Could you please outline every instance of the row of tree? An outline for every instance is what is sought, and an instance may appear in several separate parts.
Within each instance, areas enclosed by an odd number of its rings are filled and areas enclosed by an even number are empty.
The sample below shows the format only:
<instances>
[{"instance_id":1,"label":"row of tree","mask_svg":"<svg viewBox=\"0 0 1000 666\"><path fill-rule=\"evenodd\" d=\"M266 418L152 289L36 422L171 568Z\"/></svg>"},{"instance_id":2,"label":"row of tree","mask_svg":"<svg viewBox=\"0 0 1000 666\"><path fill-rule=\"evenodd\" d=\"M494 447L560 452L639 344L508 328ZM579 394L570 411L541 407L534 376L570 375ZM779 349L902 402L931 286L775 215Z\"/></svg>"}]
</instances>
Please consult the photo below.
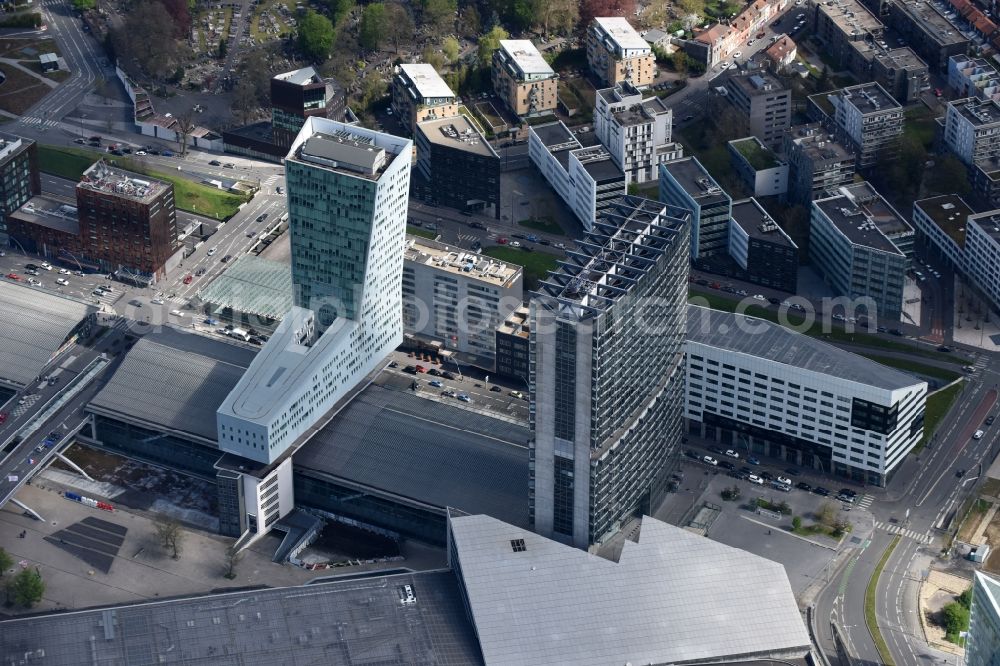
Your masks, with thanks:
<instances>
[{"instance_id":1,"label":"row of tree","mask_svg":"<svg viewBox=\"0 0 1000 666\"><path fill-rule=\"evenodd\" d=\"M45 584L40 573L37 568L25 568L13 576L6 584L6 604L25 608L29 608L43 599L45 589ZM5 572L13 566L15 560L0 546L0 577L4 576Z\"/></svg>"}]
</instances>

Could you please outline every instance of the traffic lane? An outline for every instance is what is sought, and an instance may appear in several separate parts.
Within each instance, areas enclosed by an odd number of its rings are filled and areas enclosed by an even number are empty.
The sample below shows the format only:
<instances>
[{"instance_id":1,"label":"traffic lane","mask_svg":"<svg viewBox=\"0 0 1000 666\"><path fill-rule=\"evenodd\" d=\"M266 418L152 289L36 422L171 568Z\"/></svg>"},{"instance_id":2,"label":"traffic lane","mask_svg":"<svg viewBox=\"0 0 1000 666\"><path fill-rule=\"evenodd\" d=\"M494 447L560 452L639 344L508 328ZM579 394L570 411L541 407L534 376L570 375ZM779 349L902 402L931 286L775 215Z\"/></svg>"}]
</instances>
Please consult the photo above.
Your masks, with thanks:
<instances>
[{"instance_id":1,"label":"traffic lane","mask_svg":"<svg viewBox=\"0 0 1000 666\"><path fill-rule=\"evenodd\" d=\"M896 664L903 666L916 666L922 662L910 640L914 638L912 622L915 610L908 607L908 603L917 597L912 578L909 571L917 552L918 543L911 539L902 537L887 561L876 588L876 615L880 629Z\"/></svg>"},{"instance_id":2,"label":"traffic lane","mask_svg":"<svg viewBox=\"0 0 1000 666\"><path fill-rule=\"evenodd\" d=\"M842 602L839 609L840 619L840 627L849 637L850 643L854 650L854 656L874 664L882 663L880 655L868 630L864 611L865 597L868 583L892 538L888 533L876 529L872 534L868 545L860 550L856 563L845 583L841 582L844 592Z\"/></svg>"},{"instance_id":3,"label":"traffic lane","mask_svg":"<svg viewBox=\"0 0 1000 666\"><path fill-rule=\"evenodd\" d=\"M973 434L982 428L989 429L985 425L984 421L996 403L997 393L996 389L989 389L969 416L952 447L952 455L958 455L970 442L983 440L972 440ZM990 440L996 438L991 436Z\"/></svg>"}]
</instances>

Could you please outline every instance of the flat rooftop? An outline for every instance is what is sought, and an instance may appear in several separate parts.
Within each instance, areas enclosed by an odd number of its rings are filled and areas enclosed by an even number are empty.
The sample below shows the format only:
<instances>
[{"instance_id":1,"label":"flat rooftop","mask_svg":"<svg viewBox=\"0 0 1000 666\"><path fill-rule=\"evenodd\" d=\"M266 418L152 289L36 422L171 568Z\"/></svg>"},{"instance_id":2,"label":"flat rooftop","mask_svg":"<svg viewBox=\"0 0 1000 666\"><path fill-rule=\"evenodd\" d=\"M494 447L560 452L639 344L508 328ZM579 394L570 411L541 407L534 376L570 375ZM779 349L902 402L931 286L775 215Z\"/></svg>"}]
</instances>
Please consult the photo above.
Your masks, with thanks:
<instances>
[{"instance_id":1,"label":"flat rooftop","mask_svg":"<svg viewBox=\"0 0 1000 666\"><path fill-rule=\"evenodd\" d=\"M717 183L708 171L693 156L667 162L662 166L686 193L700 205L704 207L727 201L731 198Z\"/></svg>"},{"instance_id":2,"label":"flat rooftop","mask_svg":"<svg viewBox=\"0 0 1000 666\"><path fill-rule=\"evenodd\" d=\"M418 131L422 132L429 142L437 145L444 146L487 157L499 158L494 149L466 116L460 115L451 117L421 122L417 124Z\"/></svg>"},{"instance_id":3,"label":"flat rooftop","mask_svg":"<svg viewBox=\"0 0 1000 666\"><path fill-rule=\"evenodd\" d=\"M624 126L629 126L649 123L654 120L657 116L670 112L669 108L659 97L651 97L643 100L641 103L631 105L613 114L620 124Z\"/></svg>"},{"instance_id":4,"label":"flat rooftop","mask_svg":"<svg viewBox=\"0 0 1000 666\"><path fill-rule=\"evenodd\" d=\"M990 126L1000 123L1000 104L990 99L981 99L973 97L948 102L950 109L962 116L968 122L976 127Z\"/></svg>"},{"instance_id":5,"label":"flat rooftop","mask_svg":"<svg viewBox=\"0 0 1000 666\"><path fill-rule=\"evenodd\" d=\"M688 305L688 327L687 342L689 349L693 345L703 345L816 373L820 376L829 376L885 390L897 390L926 383L914 376L889 367L763 319L691 305Z\"/></svg>"},{"instance_id":6,"label":"flat rooftop","mask_svg":"<svg viewBox=\"0 0 1000 666\"><path fill-rule=\"evenodd\" d=\"M899 7L910 16L914 24L922 28L923 32L927 34L937 43L941 45L947 45L965 42L969 41L950 20L941 13L932 3L921 0L912 0L898 3Z\"/></svg>"},{"instance_id":7,"label":"flat rooftop","mask_svg":"<svg viewBox=\"0 0 1000 666\"><path fill-rule=\"evenodd\" d=\"M650 46L627 20L623 17L595 17L594 21L601 27L606 35L618 50L637 50L650 51Z\"/></svg>"},{"instance_id":8,"label":"flat rooftop","mask_svg":"<svg viewBox=\"0 0 1000 666\"><path fill-rule=\"evenodd\" d=\"M790 248L797 248L796 244L792 241L776 222L754 198L750 198L739 201L734 201L732 205L732 218L749 237L765 241L772 244Z\"/></svg>"},{"instance_id":9,"label":"flat rooftop","mask_svg":"<svg viewBox=\"0 0 1000 666\"><path fill-rule=\"evenodd\" d=\"M873 15L857 0L830 0L816 4L818 11L828 16L843 33L856 37L869 33L875 35L880 35L884 27L881 21Z\"/></svg>"},{"instance_id":10,"label":"flat rooftop","mask_svg":"<svg viewBox=\"0 0 1000 666\"><path fill-rule=\"evenodd\" d=\"M510 313L505 321L499 325L497 329L499 333L514 335L521 338L528 339L530 331L529 328L529 312L527 306L521 306Z\"/></svg>"},{"instance_id":11,"label":"flat rooftop","mask_svg":"<svg viewBox=\"0 0 1000 666\"><path fill-rule=\"evenodd\" d=\"M483 664L474 628L467 616L456 574L446 570L348 579L298 587L254 590L46 615L0 622L0 655L5 663L35 663L50 666L79 666L83 663L132 665L166 663L183 664L210 663L219 666L317 664L340 666L407 664L430 664L448 666ZM403 604L403 585L410 585L416 600L413 604Z\"/></svg>"},{"instance_id":12,"label":"flat rooftop","mask_svg":"<svg viewBox=\"0 0 1000 666\"><path fill-rule=\"evenodd\" d=\"M17 151L23 146L27 146L33 144L33 140L20 137L4 132L0 132L0 160L3 160Z\"/></svg>"},{"instance_id":13,"label":"flat rooftop","mask_svg":"<svg viewBox=\"0 0 1000 666\"><path fill-rule=\"evenodd\" d=\"M75 200L48 194L42 194L31 197L23 206L11 213L11 217L33 224L49 228L62 233L74 236L79 236L79 216Z\"/></svg>"},{"instance_id":14,"label":"flat rooftop","mask_svg":"<svg viewBox=\"0 0 1000 666\"><path fill-rule=\"evenodd\" d=\"M268 260L252 255L243 255L229 265L227 269L207 286L197 292L197 296L204 302L223 308L231 308L236 312L244 313L274 319L280 319L294 306L293 287L290 267L287 263Z\"/></svg>"},{"instance_id":15,"label":"flat rooftop","mask_svg":"<svg viewBox=\"0 0 1000 666\"><path fill-rule=\"evenodd\" d=\"M500 47L524 75L543 75L554 76L555 73L538 50L530 40L500 40Z\"/></svg>"},{"instance_id":16,"label":"flat rooftop","mask_svg":"<svg viewBox=\"0 0 1000 666\"><path fill-rule=\"evenodd\" d=\"M398 66L405 76L412 84L420 97L424 99L439 98L455 98L454 93L432 65L428 63L406 63Z\"/></svg>"},{"instance_id":17,"label":"flat rooftop","mask_svg":"<svg viewBox=\"0 0 1000 666\"><path fill-rule=\"evenodd\" d=\"M834 136L828 133L821 123L811 123L804 125L796 126L789 129L793 141L811 161L820 163L855 162L855 157L853 153L836 140Z\"/></svg>"},{"instance_id":18,"label":"flat rooftop","mask_svg":"<svg viewBox=\"0 0 1000 666\"><path fill-rule=\"evenodd\" d=\"M813 205L818 207L834 225L853 244L895 254L903 255L879 228L869 216L846 195L840 194L835 196L813 201Z\"/></svg>"},{"instance_id":19,"label":"flat rooftop","mask_svg":"<svg viewBox=\"0 0 1000 666\"><path fill-rule=\"evenodd\" d=\"M149 203L173 186L163 181L161 181L115 167L100 159L83 173L77 186L77 190L90 190L114 195L118 197L144 203Z\"/></svg>"},{"instance_id":20,"label":"flat rooftop","mask_svg":"<svg viewBox=\"0 0 1000 666\"><path fill-rule=\"evenodd\" d=\"M848 195L853 201L887 237L892 238L904 235L910 235L914 233L911 225L866 181L862 181L840 187L839 191Z\"/></svg>"},{"instance_id":21,"label":"flat rooftop","mask_svg":"<svg viewBox=\"0 0 1000 666\"><path fill-rule=\"evenodd\" d=\"M4 279L0 279L0 379L16 386L26 386L40 376L46 365L55 355L71 332L89 315L97 312L98 308L93 305L48 291L33 288Z\"/></svg>"},{"instance_id":22,"label":"flat rooftop","mask_svg":"<svg viewBox=\"0 0 1000 666\"><path fill-rule=\"evenodd\" d=\"M995 242L1000 244L1000 210L994 210L970 216L968 219L968 224L975 224Z\"/></svg>"},{"instance_id":23,"label":"flat rooftop","mask_svg":"<svg viewBox=\"0 0 1000 666\"><path fill-rule=\"evenodd\" d=\"M838 93L842 101L855 107L863 114L876 113L882 113L893 110L901 110L901 106L882 86L874 82L869 82L841 89Z\"/></svg>"},{"instance_id":24,"label":"flat rooftop","mask_svg":"<svg viewBox=\"0 0 1000 666\"><path fill-rule=\"evenodd\" d=\"M926 69L927 65L911 47L900 47L891 50L879 52L875 55L875 59L891 65L898 69L910 70L921 69Z\"/></svg>"},{"instance_id":25,"label":"flat rooftop","mask_svg":"<svg viewBox=\"0 0 1000 666\"><path fill-rule=\"evenodd\" d=\"M776 154L762 143L755 136L752 136L730 141L729 145L756 171L771 169L779 166L783 163L778 159Z\"/></svg>"},{"instance_id":26,"label":"flat rooftop","mask_svg":"<svg viewBox=\"0 0 1000 666\"><path fill-rule=\"evenodd\" d=\"M772 94L786 90L781 81L771 74L765 71L761 70L748 75L739 75L730 77L727 82L743 91L746 96L751 97Z\"/></svg>"},{"instance_id":27,"label":"flat rooftop","mask_svg":"<svg viewBox=\"0 0 1000 666\"><path fill-rule=\"evenodd\" d=\"M913 205L915 210L919 208L926 215L950 238L961 248L965 245L967 218L975 213L959 195L949 194L915 201Z\"/></svg>"},{"instance_id":28,"label":"flat rooftop","mask_svg":"<svg viewBox=\"0 0 1000 666\"><path fill-rule=\"evenodd\" d=\"M492 666L520 666L530 664L570 664L581 666L718 663L755 657L805 655L811 644L783 565L644 516L637 541L625 540L618 561L611 561L480 514L450 519L451 541L472 617L485 661Z\"/></svg>"},{"instance_id":29,"label":"flat rooftop","mask_svg":"<svg viewBox=\"0 0 1000 666\"><path fill-rule=\"evenodd\" d=\"M420 237L407 235L404 251L404 261L431 267L435 270L460 276L466 279L476 280L489 285L505 288L511 287L522 275L522 267L496 259Z\"/></svg>"},{"instance_id":30,"label":"flat rooftop","mask_svg":"<svg viewBox=\"0 0 1000 666\"><path fill-rule=\"evenodd\" d=\"M300 69L274 75L272 79L302 86L310 84L321 83L323 80L312 66L308 66Z\"/></svg>"},{"instance_id":31,"label":"flat rooftop","mask_svg":"<svg viewBox=\"0 0 1000 666\"><path fill-rule=\"evenodd\" d=\"M572 151L574 156L578 159L586 172L598 183L620 180L625 181L625 174L615 163L609 152L602 146L597 145Z\"/></svg>"},{"instance_id":32,"label":"flat rooftop","mask_svg":"<svg viewBox=\"0 0 1000 666\"><path fill-rule=\"evenodd\" d=\"M543 145L551 152L563 149L574 149L582 147L574 134L564 125L562 121L556 121L532 126L529 131L534 132Z\"/></svg>"}]
</instances>

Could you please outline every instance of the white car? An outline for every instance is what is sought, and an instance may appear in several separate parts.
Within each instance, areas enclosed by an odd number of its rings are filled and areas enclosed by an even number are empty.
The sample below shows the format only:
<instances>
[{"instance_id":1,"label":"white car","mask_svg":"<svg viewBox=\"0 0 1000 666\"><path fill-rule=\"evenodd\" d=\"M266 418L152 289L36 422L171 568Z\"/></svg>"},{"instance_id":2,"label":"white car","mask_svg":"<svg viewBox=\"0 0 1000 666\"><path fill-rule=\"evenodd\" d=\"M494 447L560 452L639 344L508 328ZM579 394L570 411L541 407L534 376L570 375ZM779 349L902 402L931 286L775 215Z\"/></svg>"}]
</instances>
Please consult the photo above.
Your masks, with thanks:
<instances>
[{"instance_id":1,"label":"white car","mask_svg":"<svg viewBox=\"0 0 1000 666\"><path fill-rule=\"evenodd\" d=\"M40 267L45 270L49 271L53 271L53 267L47 262L41 262Z\"/></svg>"},{"instance_id":2,"label":"white car","mask_svg":"<svg viewBox=\"0 0 1000 666\"><path fill-rule=\"evenodd\" d=\"M69 270L64 268L60 268L58 272L61 275L66 275L71 274Z\"/></svg>"},{"instance_id":3,"label":"white car","mask_svg":"<svg viewBox=\"0 0 1000 666\"><path fill-rule=\"evenodd\" d=\"M727 70L730 65L731 64L727 61L724 61L718 65L721 70Z\"/></svg>"},{"instance_id":4,"label":"white car","mask_svg":"<svg viewBox=\"0 0 1000 666\"><path fill-rule=\"evenodd\" d=\"M732 56L734 59L738 59L742 57L742 55L743 55L741 51L737 51L733 53Z\"/></svg>"},{"instance_id":5,"label":"white car","mask_svg":"<svg viewBox=\"0 0 1000 666\"><path fill-rule=\"evenodd\" d=\"M177 317L183 317L184 313L179 310L175 309L170 311L170 314Z\"/></svg>"},{"instance_id":6,"label":"white car","mask_svg":"<svg viewBox=\"0 0 1000 666\"><path fill-rule=\"evenodd\" d=\"M138 156L143 156L147 155L147 152L142 150L138 151L137 150L134 154Z\"/></svg>"},{"instance_id":7,"label":"white car","mask_svg":"<svg viewBox=\"0 0 1000 666\"><path fill-rule=\"evenodd\" d=\"M756 300L760 301L764 301L768 300L762 295L760 294L756 294L752 297Z\"/></svg>"},{"instance_id":8,"label":"white car","mask_svg":"<svg viewBox=\"0 0 1000 666\"><path fill-rule=\"evenodd\" d=\"M735 63L734 63L730 65L728 69L730 70L734 70L738 69L738 65Z\"/></svg>"},{"instance_id":9,"label":"white car","mask_svg":"<svg viewBox=\"0 0 1000 666\"><path fill-rule=\"evenodd\" d=\"M41 286L41 282L33 278L28 278L27 282L28 282L29 285L37 286Z\"/></svg>"},{"instance_id":10,"label":"white car","mask_svg":"<svg viewBox=\"0 0 1000 666\"><path fill-rule=\"evenodd\" d=\"M778 476L776 480L780 483L786 485L791 485L792 482L790 478L781 476Z\"/></svg>"},{"instance_id":11,"label":"white car","mask_svg":"<svg viewBox=\"0 0 1000 666\"><path fill-rule=\"evenodd\" d=\"M164 304L164 300L159 298L155 298L151 300L152 305L153 304L160 305Z\"/></svg>"},{"instance_id":12,"label":"white car","mask_svg":"<svg viewBox=\"0 0 1000 666\"><path fill-rule=\"evenodd\" d=\"M69 284L68 280L66 280L66 279L61 277L56 279L56 283L62 286L68 286Z\"/></svg>"},{"instance_id":13,"label":"white car","mask_svg":"<svg viewBox=\"0 0 1000 666\"><path fill-rule=\"evenodd\" d=\"M973 439L979 440L980 439L984 436L984 431L982 430L977 430L973 435Z\"/></svg>"},{"instance_id":14,"label":"white car","mask_svg":"<svg viewBox=\"0 0 1000 666\"><path fill-rule=\"evenodd\" d=\"M759 485L763 485L764 482L763 478L752 474L747 477L747 480L750 482Z\"/></svg>"},{"instance_id":15,"label":"white car","mask_svg":"<svg viewBox=\"0 0 1000 666\"><path fill-rule=\"evenodd\" d=\"M521 243L518 241L511 241L509 244L510 247L512 247L516 248L521 246Z\"/></svg>"},{"instance_id":16,"label":"white car","mask_svg":"<svg viewBox=\"0 0 1000 666\"><path fill-rule=\"evenodd\" d=\"M207 253L207 256L212 256L217 252L217 248L216 248L212 247L214 248L209 249Z\"/></svg>"},{"instance_id":17,"label":"white car","mask_svg":"<svg viewBox=\"0 0 1000 666\"><path fill-rule=\"evenodd\" d=\"M704 456L702 460L706 463L714 466L718 465L718 461L714 458L711 456L706 456L708 455Z\"/></svg>"},{"instance_id":18,"label":"white car","mask_svg":"<svg viewBox=\"0 0 1000 666\"><path fill-rule=\"evenodd\" d=\"M735 451L730 449L725 452L725 455L731 458L738 459L739 459L739 455L740 454Z\"/></svg>"}]
</instances>

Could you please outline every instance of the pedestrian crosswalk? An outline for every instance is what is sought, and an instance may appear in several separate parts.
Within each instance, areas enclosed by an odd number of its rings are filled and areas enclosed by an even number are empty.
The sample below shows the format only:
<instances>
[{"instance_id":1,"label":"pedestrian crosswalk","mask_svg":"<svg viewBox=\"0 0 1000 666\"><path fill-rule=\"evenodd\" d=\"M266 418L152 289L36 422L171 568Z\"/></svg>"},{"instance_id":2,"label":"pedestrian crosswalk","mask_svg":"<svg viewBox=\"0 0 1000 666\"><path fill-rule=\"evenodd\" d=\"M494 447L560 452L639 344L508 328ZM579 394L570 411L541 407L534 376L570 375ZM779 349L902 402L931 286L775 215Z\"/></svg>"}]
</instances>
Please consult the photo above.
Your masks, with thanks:
<instances>
[{"instance_id":1,"label":"pedestrian crosswalk","mask_svg":"<svg viewBox=\"0 0 1000 666\"><path fill-rule=\"evenodd\" d=\"M279 175L273 175L268 177L262 181L262 187L270 187L278 183L284 178Z\"/></svg>"},{"instance_id":2,"label":"pedestrian crosswalk","mask_svg":"<svg viewBox=\"0 0 1000 666\"><path fill-rule=\"evenodd\" d=\"M874 500L874 497L864 493L856 503L856 507L863 509L869 509Z\"/></svg>"},{"instance_id":3,"label":"pedestrian crosswalk","mask_svg":"<svg viewBox=\"0 0 1000 666\"><path fill-rule=\"evenodd\" d=\"M457 236L459 242L467 242L471 243L479 239L479 237L473 234L468 234L459 233Z\"/></svg>"},{"instance_id":4,"label":"pedestrian crosswalk","mask_svg":"<svg viewBox=\"0 0 1000 666\"><path fill-rule=\"evenodd\" d=\"M976 359L973 364L974 372L977 372L985 368L989 363L989 358L984 355L979 355Z\"/></svg>"},{"instance_id":5,"label":"pedestrian crosswalk","mask_svg":"<svg viewBox=\"0 0 1000 666\"><path fill-rule=\"evenodd\" d=\"M927 544L931 542L933 538L928 532L920 533L913 530L904 528L899 525L884 523L880 521L874 521L874 526L891 534L904 536L910 538L923 544Z\"/></svg>"},{"instance_id":6,"label":"pedestrian crosswalk","mask_svg":"<svg viewBox=\"0 0 1000 666\"><path fill-rule=\"evenodd\" d=\"M55 120L47 120L33 116L24 116L19 119L19 122L24 125L42 127L56 127L59 125L59 121Z\"/></svg>"}]
</instances>

